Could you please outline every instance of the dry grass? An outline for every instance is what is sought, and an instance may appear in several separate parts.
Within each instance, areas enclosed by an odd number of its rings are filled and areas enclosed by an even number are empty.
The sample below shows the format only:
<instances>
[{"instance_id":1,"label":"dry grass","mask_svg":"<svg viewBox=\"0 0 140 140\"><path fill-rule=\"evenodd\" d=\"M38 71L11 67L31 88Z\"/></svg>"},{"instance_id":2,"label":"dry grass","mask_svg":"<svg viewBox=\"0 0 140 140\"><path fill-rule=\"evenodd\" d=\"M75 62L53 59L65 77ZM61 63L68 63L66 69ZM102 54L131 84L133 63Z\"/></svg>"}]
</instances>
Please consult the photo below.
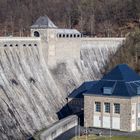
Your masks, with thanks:
<instances>
[{"instance_id":1,"label":"dry grass","mask_svg":"<svg viewBox=\"0 0 140 140\"><path fill-rule=\"evenodd\" d=\"M108 136L104 137L106 136L102 137L97 136L93 135L91 135L87 137L85 136L81 136L80 138L78 137L73 138L72 140L140 140L140 137L132 137L128 136L130 137L126 136L120 136L108 137L110 136L106 137Z\"/></svg>"}]
</instances>

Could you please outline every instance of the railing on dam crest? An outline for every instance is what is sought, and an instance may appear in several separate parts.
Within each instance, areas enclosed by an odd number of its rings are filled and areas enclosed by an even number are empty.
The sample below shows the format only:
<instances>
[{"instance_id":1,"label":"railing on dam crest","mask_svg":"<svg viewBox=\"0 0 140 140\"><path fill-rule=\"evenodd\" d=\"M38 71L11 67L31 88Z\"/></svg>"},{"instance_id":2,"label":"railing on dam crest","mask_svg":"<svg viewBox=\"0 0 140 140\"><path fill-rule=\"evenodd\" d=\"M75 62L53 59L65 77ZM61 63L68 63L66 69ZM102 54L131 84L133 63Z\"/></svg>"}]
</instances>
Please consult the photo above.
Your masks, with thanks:
<instances>
[{"instance_id":1,"label":"railing on dam crest","mask_svg":"<svg viewBox=\"0 0 140 140\"><path fill-rule=\"evenodd\" d=\"M39 139L42 140L53 140L65 132L71 129L72 128L73 128L78 125L78 117L76 115L73 115L69 116L51 125L48 129L44 131L39 135Z\"/></svg>"}]
</instances>

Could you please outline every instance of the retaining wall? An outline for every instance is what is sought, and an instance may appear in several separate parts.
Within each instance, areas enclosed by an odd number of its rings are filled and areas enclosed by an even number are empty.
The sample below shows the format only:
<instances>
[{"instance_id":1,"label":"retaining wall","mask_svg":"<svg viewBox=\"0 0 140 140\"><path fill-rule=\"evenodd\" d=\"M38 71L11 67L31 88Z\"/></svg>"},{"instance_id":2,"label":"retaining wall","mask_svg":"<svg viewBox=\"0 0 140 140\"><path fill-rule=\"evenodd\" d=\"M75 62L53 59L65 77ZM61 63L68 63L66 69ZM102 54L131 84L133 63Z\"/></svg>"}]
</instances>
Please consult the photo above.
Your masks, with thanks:
<instances>
[{"instance_id":1,"label":"retaining wall","mask_svg":"<svg viewBox=\"0 0 140 140\"><path fill-rule=\"evenodd\" d=\"M78 117L76 115L72 115L72 116L67 117L51 125L47 130L40 134L39 138L41 139L39 140L53 140L63 133L78 125Z\"/></svg>"}]
</instances>

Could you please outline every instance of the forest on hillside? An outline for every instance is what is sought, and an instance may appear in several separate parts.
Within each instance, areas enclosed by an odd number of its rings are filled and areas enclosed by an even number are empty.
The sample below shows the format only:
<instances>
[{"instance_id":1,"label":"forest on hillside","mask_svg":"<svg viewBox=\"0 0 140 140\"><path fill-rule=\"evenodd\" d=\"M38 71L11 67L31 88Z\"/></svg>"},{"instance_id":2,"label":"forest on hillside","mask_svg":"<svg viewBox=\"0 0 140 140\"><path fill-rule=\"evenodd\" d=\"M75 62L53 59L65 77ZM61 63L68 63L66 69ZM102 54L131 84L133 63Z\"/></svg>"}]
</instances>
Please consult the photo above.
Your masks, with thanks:
<instances>
[{"instance_id":1,"label":"forest on hillside","mask_svg":"<svg viewBox=\"0 0 140 140\"><path fill-rule=\"evenodd\" d=\"M0 0L0 35L29 35L30 24L31 26L39 16L48 15L53 22L59 27L64 28L75 28L87 35L94 36L104 36L108 37L117 36L125 36L129 32L131 32L135 28L140 26L140 0Z\"/></svg>"},{"instance_id":2,"label":"forest on hillside","mask_svg":"<svg viewBox=\"0 0 140 140\"><path fill-rule=\"evenodd\" d=\"M126 40L122 46L122 47L119 48L115 54L110 55L110 57L109 61L105 67L104 72L105 73L109 72L109 71L117 65L120 64L127 64L140 74L140 29L136 29L136 30L132 32L127 36Z\"/></svg>"}]
</instances>

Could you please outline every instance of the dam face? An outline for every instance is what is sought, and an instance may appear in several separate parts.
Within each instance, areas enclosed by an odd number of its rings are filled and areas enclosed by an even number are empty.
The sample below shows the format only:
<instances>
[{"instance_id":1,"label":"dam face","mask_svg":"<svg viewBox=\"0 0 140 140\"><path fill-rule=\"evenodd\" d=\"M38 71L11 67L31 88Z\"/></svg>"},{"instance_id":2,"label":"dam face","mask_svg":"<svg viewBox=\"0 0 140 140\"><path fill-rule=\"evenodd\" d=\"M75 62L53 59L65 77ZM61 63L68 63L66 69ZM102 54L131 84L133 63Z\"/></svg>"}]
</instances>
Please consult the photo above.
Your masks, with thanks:
<instances>
[{"instance_id":1,"label":"dam face","mask_svg":"<svg viewBox=\"0 0 140 140\"><path fill-rule=\"evenodd\" d=\"M102 76L101 72L103 67L109 59L110 54L114 54L120 46L124 40L124 38L76 38L72 39L68 38L54 38L54 34L51 34L51 32L56 32L57 29L45 29L43 32L49 33L50 39L47 35L47 39L43 36L37 38L32 36L33 37L22 38L24 37L4 37L0 38L0 115L1 113L0 122L0 140L7 140L12 139L16 140L25 139L29 136L42 129L46 127L50 124L58 120L57 113L66 103L66 98L68 94L69 94L83 82L86 80L92 80L100 78Z\"/></svg>"}]
</instances>

